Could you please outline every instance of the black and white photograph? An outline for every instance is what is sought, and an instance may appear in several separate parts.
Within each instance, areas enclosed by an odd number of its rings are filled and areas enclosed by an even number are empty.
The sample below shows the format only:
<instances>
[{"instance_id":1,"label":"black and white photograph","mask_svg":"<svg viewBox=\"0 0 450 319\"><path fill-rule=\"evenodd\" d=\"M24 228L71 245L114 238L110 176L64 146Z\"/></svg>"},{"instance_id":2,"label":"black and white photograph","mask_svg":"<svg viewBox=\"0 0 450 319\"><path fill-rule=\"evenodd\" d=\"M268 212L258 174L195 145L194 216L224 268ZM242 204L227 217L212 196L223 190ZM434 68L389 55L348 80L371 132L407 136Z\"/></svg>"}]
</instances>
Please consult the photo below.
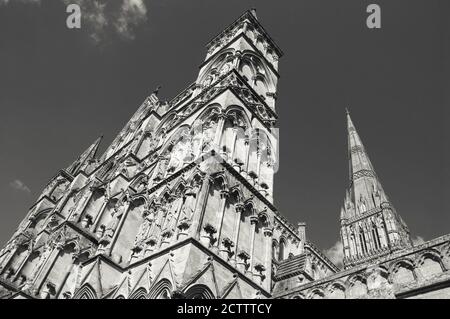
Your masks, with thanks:
<instances>
[{"instance_id":1,"label":"black and white photograph","mask_svg":"<svg viewBox=\"0 0 450 319\"><path fill-rule=\"evenodd\" d=\"M450 0L0 0L0 299L174 299L166 309L167 315L210 317L253 315L266 318L287 311L276 301L294 307L309 303L308 299L450 299ZM188 299L222 299L216 303Z\"/></svg>"}]
</instances>

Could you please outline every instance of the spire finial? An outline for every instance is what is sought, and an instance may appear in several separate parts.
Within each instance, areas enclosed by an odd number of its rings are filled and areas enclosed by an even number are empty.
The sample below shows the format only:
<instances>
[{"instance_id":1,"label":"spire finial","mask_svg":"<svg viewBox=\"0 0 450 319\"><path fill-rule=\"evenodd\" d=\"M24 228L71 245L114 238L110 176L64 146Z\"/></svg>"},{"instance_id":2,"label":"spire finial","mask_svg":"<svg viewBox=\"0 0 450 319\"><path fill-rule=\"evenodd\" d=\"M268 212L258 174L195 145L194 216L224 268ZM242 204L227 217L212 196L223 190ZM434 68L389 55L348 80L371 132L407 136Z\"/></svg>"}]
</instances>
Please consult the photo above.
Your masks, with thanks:
<instances>
[{"instance_id":1,"label":"spire finial","mask_svg":"<svg viewBox=\"0 0 450 319\"><path fill-rule=\"evenodd\" d=\"M345 107L347 122L347 128L349 131L354 129L354 126L351 118L349 109L346 107Z\"/></svg>"},{"instance_id":2,"label":"spire finial","mask_svg":"<svg viewBox=\"0 0 450 319\"><path fill-rule=\"evenodd\" d=\"M161 85L158 85L154 91L151 93L154 94L156 97L158 95L159 91L162 87Z\"/></svg>"},{"instance_id":3,"label":"spire finial","mask_svg":"<svg viewBox=\"0 0 450 319\"><path fill-rule=\"evenodd\" d=\"M253 6L250 10L251 14L257 19L256 10L255 6L254 8Z\"/></svg>"}]
</instances>

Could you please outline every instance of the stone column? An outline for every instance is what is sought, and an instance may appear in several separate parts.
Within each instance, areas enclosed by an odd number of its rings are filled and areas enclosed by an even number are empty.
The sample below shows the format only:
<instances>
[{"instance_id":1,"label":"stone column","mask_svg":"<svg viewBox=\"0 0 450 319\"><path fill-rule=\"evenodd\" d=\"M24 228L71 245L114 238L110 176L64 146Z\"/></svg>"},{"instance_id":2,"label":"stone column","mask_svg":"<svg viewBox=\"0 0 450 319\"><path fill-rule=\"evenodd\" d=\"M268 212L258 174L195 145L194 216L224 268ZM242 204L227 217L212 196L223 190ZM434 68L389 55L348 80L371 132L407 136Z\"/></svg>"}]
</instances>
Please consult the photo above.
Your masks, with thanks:
<instances>
[{"instance_id":1,"label":"stone column","mask_svg":"<svg viewBox=\"0 0 450 319\"><path fill-rule=\"evenodd\" d=\"M220 151L220 147L221 139L225 122L226 118L227 118L226 114L222 113L220 113L218 117L219 117L218 123L216 129L214 140L214 145L217 151Z\"/></svg>"},{"instance_id":2,"label":"stone column","mask_svg":"<svg viewBox=\"0 0 450 319\"><path fill-rule=\"evenodd\" d=\"M271 253L272 245L272 240L273 232L271 228L266 227L265 229L264 227L264 234L266 243L265 244L265 254L264 261L265 269L270 270L271 270L272 264L272 257ZM266 285L266 287L270 287L271 283L271 278L270 274L266 277L268 277L268 285Z\"/></svg>"},{"instance_id":3,"label":"stone column","mask_svg":"<svg viewBox=\"0 0 450 319\"><path fill-rule=\"evenodd\" d=\"M75 202L71 212L70 213L68 217L68 220L75 222L79 221L87 205L92 197L93 193L93 189L94 188L90 187L90 191L82 195L82 197L79 202ZM81 213L77 214L77 211Z\"/></svg>"},{"instance_id":4,"label":"stone column","mask_svg":"<svg viewBox=\"0 0 450 319\"><path fill-rule=\"evenodd\" d=\"M72 263L70 264L66 267L66 271L63 279L61 282L61 283L56 292L55 297L58 298L60 297L62 290L64 287L66 283L68 278L76 266L78 265L79 261L79 255L75 253L72 256Z\"/></svg>"},{"instance_id":5,"label":"stone column","mask_svg":"<svg viewBox=\"0 0 450 319\"><path fill-rule=\"evenodd\" d=\"M17 250L19 246L18 247L17 243L13 243L11 248L9 252L5 253L6 256L3 257L1 261L2 261L2 264L0 268L0 274L3 274L9 266L9 265Z\"/></svg>"},{"instance_id":6,"label":"stone column","mask_svg":"<svg viewBox=\"0 0 450 319\"><path fill-rule=\"evenodd\" d=\"M260 180L260 176L261 162L261 151L258 146L257 153L257 160L256 177L254 185L255 184L259 184ZM258 190L260 189L258 186Z\"/></svg>"},{"instance_id":7,"label":"stone column","mask_svg":"<svg viewBox=\"0 0 450 319\"><path fill-rule=\"evenodd\" d=\"M388 245L391 249L395 244L397 237L397 231L394 227L392 220L393 216L390 206L389 202L385 202L381 204L382 212L382 216L384 217L385 223Z\"/></svg>"},{"instance_id":8,"label":"stone column","mask_svg":"<svg viewBox=\"0 0 450 319\"><path fill-rule=\"evenodd\" d=\"M245 162L243 166L244 166L242 172L241 170L241 175L246 178L247 178L248 174L248 166L250 151L250 145L249 138L247 135L245 138Z\"/></svg>"},{"instance_id":9,"label":"stone column","mask_svg":"<svg viewBox=\"0 0 450 319\"><path fill-rule=\"evenodd\" d=\"M220 196L222 200L221 202L221 206L219 211L218 224L217 240L215 246L220 249L220 241L223 236L221 234L223 226L223 222L226 206L227 199L229 196L229 191L227 190L221 190L220 192Z\"/></svg>"},{"instance_id":10,"label":"stone column","mask_svg":"<svg viewBox=\"0 0 450 319\"><path fill-rule=\"evenodd\" d=\"M191 229L192 233L192 237L199 239L200 238L202 222L203 222L204 213L209 194L209 190L211 181L210 175L208 175L203 178L202 186L198 194L199 196L196 202Z\"/></svg>"},{"instance_id":11,"label":"stone column","mask_svg":"<svg viewBox=\"0 0 450 319\"><path fill-rule=\"evenodd\" d=\"M177 240L178 238L178 233L177 229L180 230L182 229L178 228L180 220L181 211L183 206L184 201L183 196L182 194L177 194L176 197L178 201L178 204L175 211L175 216L176 220L174 224L175 228L173 229L174 233L174 240Z\"/></svg>"},{"instance_id":12,"label":"stone column","mask_svg":"<svg viewBox=\"0 0 450 319\"><path fill-rule=\"evenodd\" d=\"M63 248L64 248L63 243L56 243L54 248L53 249L50 253L48 257L44 262L44 263L37 276L36 277L34 284L35 291L33 292L36 294L41 290L44 283L52 269L59 255Z\"/></svg>"},{"instance_id":13,"label":"stone column","mask_svg":"<svg viewBox=\"0 0 450 319\"><path fill-rule=\"evenodd\" d=\"M233 133L232 138L232 143L230 151L230 158L234 163L235 155L235 150L237 138L237 133L239 129L239 127L235 126L232 129Z\"/></svg>"},{"instance_id":14,"label":"stone column","mask_svg":"<svg viewBox=\"0 0 450 319\"><path fill-rule=\"evenodd\" d=\"M128 200L127 202L123 208L123 212L120 219L119 223L116 229L115 230L108 248L107 251L108 254L111 254L113 247L116 241L121 229L122 228L129 211L130 202Z\"/></svg>"},{"instance_id":15,"label":"stone column","mask_svg":"<svg viewBox=\"0 0 450 319\"><path fill-rule=\"evenodd\" d=\"M234 251L232 261L232 263L236 264L238 249L239 243L238 245L239 240L239 236L241 220L241 215L244 210L244 204L242 203L237 203L235 204L236 216L236 221L234 229L235 229L234 239Z\"/></svg>"},{"instance_id":16,"label":"stone column","mask_svg":"<svg viewBox=\"0 0 450 319\"><path fill-rule=\"evenodd\" d=\"M27 254L25 255L20 263L19 267L17 268L16 273L14 279L15 281L18 278L22 270L22 269L25 265L31 255L32 251L29 247Z\"/></svg>"},{"instance_id":17,"label":"stone column","mask_svg":"<svg viewBox=\"0 0 450 319\"><path fill-rule=\"evenodd\" d=\"M251 217L250 215L251 231L252 229L251 238L250 257L250 265L249 267L250 271L250 275L254 276L253 275L254 257L254 245L256 229L258 222L259 218L257 217L259 216L253 215Z\"/></svg>"},{"instance_id":18,"label":"stone column","mask_svg":"<svg viewBox=\"0 0 450 319\"><path fill-rule=\"evenodd\" d=\"M354 233L351 233L350 236L350 256L354 257L358 253L356 245L356 239Z\"/></svg>"},{"instance_id":19,"label":"stone column","mask_svg":"<svg viewBox=\"0 0 450 319\"><path fill-rule=\"evenodd\" d=\"M93 222L93 224L92 229L94 233L95 233L102 216L103 216L104 211L110 199L107 197L105 197L101 207L98 213Z\"/></svg>"},{"instance_id":20,"label":"stone column","mask_svg":"<svg viewBox=\"0 0 450 319\"><path fill-rule=\"evenodd\" d=\"M55 207L55 212L61 213L62 208L66 205L71 196L75 194L75 193L72 189L72 187L70 187L68 191L67 190L64 196L63 194L63 196Z\"/></svg>"}]
</instances>

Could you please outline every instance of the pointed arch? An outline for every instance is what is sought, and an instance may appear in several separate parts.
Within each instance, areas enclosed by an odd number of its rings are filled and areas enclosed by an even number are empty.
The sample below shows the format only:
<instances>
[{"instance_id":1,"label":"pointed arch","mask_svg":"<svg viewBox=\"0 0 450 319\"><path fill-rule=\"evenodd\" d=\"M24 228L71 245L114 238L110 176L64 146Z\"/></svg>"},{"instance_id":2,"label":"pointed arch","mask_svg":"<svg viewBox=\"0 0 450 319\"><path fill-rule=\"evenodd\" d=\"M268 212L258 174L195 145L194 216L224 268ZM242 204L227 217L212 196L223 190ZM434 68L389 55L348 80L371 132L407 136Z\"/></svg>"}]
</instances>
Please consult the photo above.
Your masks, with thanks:
<instances>
[{"instance_id":1,"label":"pointed arch","mask_svg":"<svg viewBox=\"0 0 450 319\"><path fill-rule=\"evenodd\" d=\"M151 299L170 299L172 294L173 289L173 285L172 284L168 279L164 278L154 285L148 295L150 300Z\"/></svg>"},{"instance_id":2,"label":"pointed arch","mask_svg":"<svg viewBox=\"0 0 450 319\"><path fill-rule=\"evenodd\" d=\"M147 290L143 287L139 288L131 295L129 299L148 299L148 294Z\"/></svg>"},{"instance_id":3,"label":"pointed arch","mask_svg":"<svg viewBox=\"0 0 450 319\"><path fill-rule=\"evenodd\" d=\"M215 186L216 184L218 188L222 190L228 189L229 185L229 180L228 176L224 171L220 171L220 172L215 173L211 176L213 179Z\"/></svg>"},{"instance_id":4,"label":"pointed arch","mask_svg":"<svg viewBox=\"0 0 450 319\"><path fill-rule=\"evenodd\" d=\"M37 231L39 231L47 219L49 217L52 210L52 208L46 208L32 214L29 219L32 222L30 228L34 229Z\"/></svg>"},{"instance_id":5,"label":"pointed arch","mask_svg":"<svg viewBox=\"0 0 450 319\"><path fill-rule=\"evenodd\" d=\"M267 65L261 58L259 54L251 50L244 50L241 56L239 66L238 68L240 72L248 78L249 82L253 87L255 78L259 76L259 77L263 78L269 91L275 91L275 85L274 81L272 77L272 72ZM251 78L248 77L251 76ZM257 93L260 94L260 92Z\"/></svg>"},{"instance_id":6,"label":"pointed arch","mask_svg":"<svg viewBox=\"0 0 450 319\"><path fill-rule=\"evenodd\" d=\"M187 184L188 185L192 187L193 186L198 185L202 181L205 176L205 173L202 171L196 166L189 174L185 179Z\"/></svg>"},{"instance_id":7,"label":"pointed arch","mask_svg":"<svg viewBox=\"0 0 450 319\"><path fill-rule=\"evenodd\" d=\"M272 259L276 261L278 261L278 246L279 248L278 241L276 239L272 239Z\"/></svg>"},{"instance_id":8,"label":"pointed arch","mask_svg":"<svg viewBox=\"0 0 450 319\"><path fill-rule=\"evenodd\" d=\"M231 187L230 188L230 195L235 198L236 203L240 203L244 199L244 195L241 184L237 184Z\"/></svg>"},{"instance_id":9,"label":"pointed arch","mask_svg":"<svg viewBox=\"0 0 450 319\"><path fill-rule=\"evenodd\" d=\"M76 292L73 299L98 299L95 291L91 285L86 283Z\"/></svg>"},{"instance_id":10,"label":"pointed arch","mask_svg":"<svg viewBox=\"0 0 450 319\"><path fill-rule=\"evenodd\" d=\"M247 129L252 127L251 121L245 110L242 106L234 104L227 106L224 112L227 116L231 120L233 124L237 126L244 127Z\"/></svg>"},{"instance_id":11,"label":"pointed arch","mask_svg":"<svg viewBox=\"0 0 450 319\"><path fill-rule=\"evenodd\" d=\"M155 130L155 136L159 136L163 133L163 129L165 131L169 131L171 127L169 126L176 121L177 113L177 112L178 111L174 110L164 115L164 116L161 122L160 122Z\"/></svg>"},{"instance_id":12,"label":"pointed arch","mask_svg":"<svg viewBox=\"0 0 450 319\"><path fill-rule=\"evenodd\" d=\"M188 184L186 180L182 177L180 177L177 181L172 188L171 194L172 193L176 195L177 194L182 194L185 189L186 189Z\"/></svg>"},{"instance_id":13,"label":"pointed arch","mask_svg":"<svg viewBox=\"0 0 450 319\"><path fill-rule=\"evenodd\" d=\"M425 278L428 278L445 271L445 267L443 263L443 257L441 253L437 250L433 249L427 249L418 256L415 261L415 265Z\"/></svg>"},{"instance_id":14,"label":"pointed arch","mask_svg":"<svg viewBox=\"0 0 450 319\"><path fill-rule=\"evenodd\" d=\"M430 248L420 253L420 254L416 259L415 265L417 266L423 263L424 259L429 258L437 262L441 263L441 261L443 257L440 251Z\"/></svg>"},{"instance_id":15,"label":"pointed arch","mask_svg":"<svg viewBox=\"0 0 450 319\"><path fill-rule=\"evenodd\" d=\"M416 280L417 276L415 272L415 266L413 262L407 258L396 261L390 266L389 271L388 281L393 284L405 284Z\"/></svg>"},{"instance_id":16,"label":"pointed arch","mask_svg":"<svg viewBox=\"0 0 450 319\"><path fill-rule=\"evenodd\" d=\"M246 163L246 145L251 127L251 122L245 110L241 106L235 105L231 105L226 108L225 115L226 115L221 134L220 149L221 155L223 155L227 161L238 164L239 163Z\"/></svg>"},{"instance_id":17,"label":"pointed arch","mask_svg":"<svg viewBox=\"0 0 450 319\"><path fill-rule=\"evenodd\" d=\"M225 63L229 61L230 57L232 57L235 51L235 48L228 48L226 49L222 49L221 52L208 63L207 66L203 67L203 70L199 77L197 83L201 84L206 87L205 82L206 78L211 77L211 82L213 82L217 79L219 71Z\"/></svg>"},{"instance_id":18,"label":"pointed arch","mask_svg":"<svg viewBox=\"0 0 450 319\"><path fill-rule=\"evenodd\" d=\"M141 186L141 184L148 183L149 177L146 173L142 172L135 176L132 182L130 183L130 187L137 191L139 191Z\"/></svg>"},{"instance_id":19,"label":"pointed arch","mask_svg":"<svg viewBox=\"0 0 450 319\"><path fill-rule=\"evenodd\" d=\"M194 121L192 126L192 130L195 130L198 125L202 123L199 122L206 121L212 118L214 119L214 117L221 113L222 105L216 102L213 102L204 107L203 111L198 115Z\"/></svg>"},{"instance_id":20,"label":"pointed arch","mask_svg":"<svg viewBox=\"0 0 450 319\"><path fill-rule=\"evenodd\" d=\"M358 298L358 297L366 295L368 290L367 283L367 281L364 275L360 273L357 273L347 279L346 284L346 293L347 291L349 297L352 298Z\"/></svg>"},{"instance_id":21,"label":"pointed arch","mask_svg":"<svg viewBox=\"0 0 450 319\"><path fill-rule=\"evenodd\" d=\"M211 290L205 285L201 284L198 284L191 287L186 291L185 296L186 299L216 299L216 298Z\"/></svg>"},{"instance_id":22,"label":"pointed arch","mask_svg":"<svg viewBox=\"0 0 450 319\"><path fill-rule=\"evenodd\" d=\"M346 290L345 283L339 280L329 284L326 289L327 293L327 295L326 293L328 299L345 299L346 295L345 294Z\"/></svg>"},{"instance_id":23,"label":"pointed arch","mask_svg":"<svg viewBox=\"0 0 450 319\"><path fill-rule=\"evenodd\" d=\"M323 288L318 287L320 288L315 288L309 292L308 296L307 294L307 299L322 299L326 296L325 295Z\"/></svg>"}]
</instances>

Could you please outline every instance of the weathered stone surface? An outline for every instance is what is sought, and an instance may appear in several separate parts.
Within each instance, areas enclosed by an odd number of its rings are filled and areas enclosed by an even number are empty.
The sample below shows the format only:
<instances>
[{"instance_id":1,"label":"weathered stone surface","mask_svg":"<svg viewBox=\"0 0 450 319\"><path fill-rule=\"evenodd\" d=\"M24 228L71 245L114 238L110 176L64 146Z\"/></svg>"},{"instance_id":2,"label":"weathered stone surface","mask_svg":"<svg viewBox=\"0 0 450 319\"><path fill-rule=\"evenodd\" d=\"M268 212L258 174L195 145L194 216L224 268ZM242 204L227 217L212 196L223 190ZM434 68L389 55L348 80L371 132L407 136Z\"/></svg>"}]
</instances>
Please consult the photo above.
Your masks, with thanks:
<instances>
[{"instance_id":1,"label":"weathered stone surface","mask_svg":"<svg viewBox=\"0 0 450 319\"><path fill-rule=\"evenodd\" d=\"M387 200L352 123L349 118L349 135L353 137L349 152L365 158L351 157L353 195L348 195L342 217L346 269L341 271L318 249L306 239L305 224L291 225L273 206L273 176L276 165L277 140L273 130L277 117L275 109L278 76L278 61L282 53L257 20L253 11L247 11L207 45L208 53L195 82L170 101L159 100L155 90L142 104L102 156L97 156L100 138L84 151L74 163L51 179L11 239L0 252L0 298L110 299L187 298L449 298L449 236L443 236L415 248L407 244L407 228ZM376 227L385 225L389 234L363 229L377 235L367 242L372 248L361 253L361 245L351 246L348 239L357 233L347 228L362 222L372 221ZM371 189L372 203L363 189L370 184L376 185Z\"/></svg>"}]
</instances>

